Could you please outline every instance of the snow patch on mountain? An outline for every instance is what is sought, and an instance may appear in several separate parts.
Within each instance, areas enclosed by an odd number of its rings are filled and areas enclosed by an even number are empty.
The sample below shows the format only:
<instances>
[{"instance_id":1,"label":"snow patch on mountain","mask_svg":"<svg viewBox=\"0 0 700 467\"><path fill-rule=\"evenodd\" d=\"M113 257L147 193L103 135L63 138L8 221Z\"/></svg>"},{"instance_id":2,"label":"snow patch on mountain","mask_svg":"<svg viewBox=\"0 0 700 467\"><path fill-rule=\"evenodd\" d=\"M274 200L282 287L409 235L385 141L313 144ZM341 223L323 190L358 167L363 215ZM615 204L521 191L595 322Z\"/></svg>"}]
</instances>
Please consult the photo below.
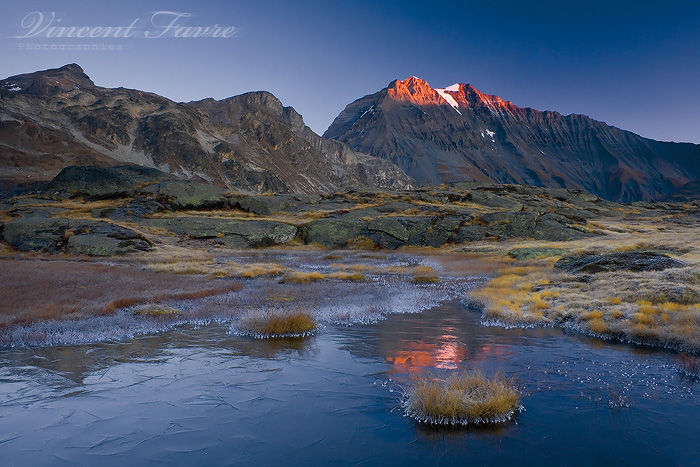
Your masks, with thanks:
<instances>
[{"instance_id":1,"label":"snow patch on mountain","mask_svg":"<svg viewBox=\"0 0 700 467\"><path fill-rule=\"evenodd\" d=\"M435 89L442 98L450 105L461 115L462 115L458 108L460 106L459 105L455 99L449 94L448 94L446 89Z\"/></svg>"}]
</instances>

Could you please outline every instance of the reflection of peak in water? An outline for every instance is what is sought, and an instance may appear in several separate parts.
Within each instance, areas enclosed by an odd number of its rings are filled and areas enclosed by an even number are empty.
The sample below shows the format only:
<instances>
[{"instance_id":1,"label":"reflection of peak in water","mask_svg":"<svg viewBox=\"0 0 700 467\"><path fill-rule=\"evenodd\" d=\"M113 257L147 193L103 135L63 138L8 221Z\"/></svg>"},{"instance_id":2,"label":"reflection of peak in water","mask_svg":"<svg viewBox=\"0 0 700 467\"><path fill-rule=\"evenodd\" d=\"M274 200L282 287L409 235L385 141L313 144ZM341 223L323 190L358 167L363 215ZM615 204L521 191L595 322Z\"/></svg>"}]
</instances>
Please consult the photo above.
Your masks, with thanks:
<instances>
[{"instance_id":1,"label":"reflection of peak in water","mask_svg":"<svg viewBox=\"0 0 700 467\"><path fill-rule=\"evenodd\" d=\"M451 300L421 314L421 316L401 315L390 316L387 320L377 324L377 336L376 345L377 351L391 367L391 373L420 373L432 368L443 370L453 370L463 366L465 361L474 362L503 361L513 354L512 346L496 342L485 336L484 329L480 322L481 314L470 309L458 300ZM530 337L519 332L512 332L508 337L509 341L525 344ZM531 330L530 334L536 335L553 333L562 334L558 330ZM499 334L502 330L490 328L489 334Z\"/></svg>"}]
</instances>

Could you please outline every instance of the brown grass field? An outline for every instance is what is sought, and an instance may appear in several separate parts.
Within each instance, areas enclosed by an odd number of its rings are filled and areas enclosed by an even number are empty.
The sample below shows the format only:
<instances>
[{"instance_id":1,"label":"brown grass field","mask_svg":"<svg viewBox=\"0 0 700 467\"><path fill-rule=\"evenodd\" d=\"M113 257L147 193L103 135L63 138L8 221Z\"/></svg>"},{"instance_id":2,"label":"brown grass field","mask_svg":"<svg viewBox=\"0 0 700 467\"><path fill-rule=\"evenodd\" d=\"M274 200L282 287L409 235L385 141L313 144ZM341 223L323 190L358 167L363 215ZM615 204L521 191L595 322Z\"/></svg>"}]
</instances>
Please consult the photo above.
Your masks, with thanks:
<instances>
[{"instance_id":1,"label":"brown grass field","mask_svg":"<svg viewBox=\"0 0 700 467\"><path fill-rule=\"evenodd\" d=\"M210 278L163 274L141 269L133 265L56 259L47 260L35 258L19 260L0 259L0 289L4 292L0 301L0 327L30 323L42 320L82 318L112 313L122 307L174 299L193 299L238 290L242 287L238 282L214 280Z\"/></svg>"}]
</instances>

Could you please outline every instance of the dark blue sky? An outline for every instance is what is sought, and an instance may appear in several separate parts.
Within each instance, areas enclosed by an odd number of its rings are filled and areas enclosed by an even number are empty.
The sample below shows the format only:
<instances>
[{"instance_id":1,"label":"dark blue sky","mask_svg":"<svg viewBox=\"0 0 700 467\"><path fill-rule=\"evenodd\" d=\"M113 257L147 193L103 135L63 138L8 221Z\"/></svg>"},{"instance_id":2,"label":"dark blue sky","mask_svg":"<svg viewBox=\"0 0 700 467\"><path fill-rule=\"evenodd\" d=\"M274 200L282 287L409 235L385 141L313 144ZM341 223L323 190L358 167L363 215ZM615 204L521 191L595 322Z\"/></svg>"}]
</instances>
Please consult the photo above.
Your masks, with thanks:
<instances>
[{"instance_id":1,"label":"dark blue sky","mask_svg":"<svg viewBox=\"0 0 700 467\"><path fill-rule=\"evenodd\" d=\"M472 1L431 3L410 1L300 1L286 0L176 1L29 1L3 3L0 73L2 77L77 62L99 86L123 86L151 91L181 102L209 97L222 98L254 90L267 90L298 110L314 130L321 134L347 103L385 87L391 80L416 75L438 88L458 82L470 83L483 92L496 94L523 107L584 114L653 139L700 142L700 6L697 1L539 1L524 2ZM46 37L16 38L30 30L21 28L22 19L32 11L55 12L56 25L83 27L127 26L138 18L132 38L87 39ZM150 24L151 15L158 10L192 14L191 18L180 18L180 26L236 26L238 33L232 38L143 38L145 31L155 35L162 30ZM66 50L67 45L118 46L120 50Z\"/></svg>"}]
</instances>

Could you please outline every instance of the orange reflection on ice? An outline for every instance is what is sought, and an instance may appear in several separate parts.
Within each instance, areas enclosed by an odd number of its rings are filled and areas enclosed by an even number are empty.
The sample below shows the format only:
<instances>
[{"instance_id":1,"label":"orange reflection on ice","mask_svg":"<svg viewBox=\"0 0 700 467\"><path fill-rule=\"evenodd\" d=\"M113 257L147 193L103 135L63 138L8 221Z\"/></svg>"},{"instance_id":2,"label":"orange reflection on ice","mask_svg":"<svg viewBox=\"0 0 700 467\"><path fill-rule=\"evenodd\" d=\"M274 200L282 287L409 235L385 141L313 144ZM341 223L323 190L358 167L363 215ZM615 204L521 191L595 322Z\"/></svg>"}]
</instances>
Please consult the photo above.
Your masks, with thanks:
<instances>
[{"instance_id":1,"label":"orange reflection on ice","mask_svg":"<svg viewBox=\"0 0 700 467\"><path fill-rule=\"evenodd\" d=\"M438 343L427 343L422 341L416 342L412 342L405 344L406 350L399 350L393 355L386 358L386 362L402 368L397 368L397 371L418 372L421 368L432 367L446 369L456 369L459 363L466 359L467 352L465 346L460 342L458 342L456 336L448 334L439 337Z\"/></svg>"}]
</instances>

